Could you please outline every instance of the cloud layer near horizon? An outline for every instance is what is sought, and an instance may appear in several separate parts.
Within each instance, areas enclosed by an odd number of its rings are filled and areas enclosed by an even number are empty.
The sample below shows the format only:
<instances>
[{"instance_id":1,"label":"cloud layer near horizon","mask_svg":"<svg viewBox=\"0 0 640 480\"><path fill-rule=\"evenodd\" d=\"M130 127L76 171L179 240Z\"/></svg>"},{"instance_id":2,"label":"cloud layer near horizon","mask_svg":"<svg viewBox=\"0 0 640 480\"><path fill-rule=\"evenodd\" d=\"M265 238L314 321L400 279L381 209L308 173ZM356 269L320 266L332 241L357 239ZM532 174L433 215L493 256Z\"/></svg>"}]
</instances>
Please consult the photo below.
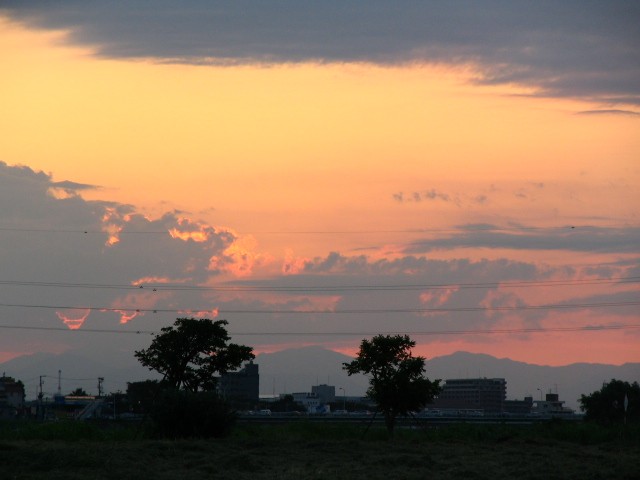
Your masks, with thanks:
<instances>
[{"instance_id":1,"label":"cloud layer near horizon","mask_svg":"<svg viewBox=\"0 0 640 480\"><path fill-rule=\"evenodd\" d=\"M540 233L523 229L504 240L498 233L478 233L472 224L434 245L454 253L459 246L529 250L559 248L581 252L619 252L618 262L596 266L555 266L504 257L473 260L458 254L449 259L426 258L424 243L415 242L389 258L333 252L313 258L286 258L282 264L226 228L208 225L172 211L152 220L138 213L134 206L101 201L87 201L73 191L92 187L69 181L55 183L48 174L0 162L1 244L0 263L3 267L0 302L4 325L28 327L0 337L0 352L19 352L76 350L126 356L147 344L148 337L119 336L117 342L95 335L65 337L34 329L67 326L80 332L91 329L157 331L179 316L204 316L228 319L241 340L263 351L295 344L314 344L351 349L361 337L383 332L430 332L430 338L446 343L453 340L437 331L573 327L630 322L636 318L635 307L622 304L638 300L634 284L611 282L605 286L574 283L585 279L637 277L637 229L618 229L608 238L602 230L594 241L584 241L590 235L574 237L575 248L562 239L540 244ZM543 304L584 305L561 312L526 308ZM496 345L499 338L477 336L465 340L467 345ZM620 304L605 315L590 306L595 303ZM542 282L544 288L528 288L526 282ZM556 281L570 282L562 288L553 288Z\"/></svg>"},{"instance_id":2,"label":"cloud layer near horizon","mask_svg":"<svg viewBox=\"0 0 640 480\"><path fill-rule=\"evenodd\" d=\"M12 19L40 28L69 31L69 42L92 47L97 55L110 58L139 59L192 64L227 64L309 62L369 62L379 64L433 63L472 68L478 83L520 85L535 95L577 98L605 105L640 105L640 30L640 5L635 2L614 1L516 2L413 2L300 2L293 0L270 2L227 2L193 1L176 3L165 0L153 2L131 1L121 8L114 8L109 2L69 0L56 2L7 0L0 9ZM599 111L618 112L625 110L608 108Z\"/></svg>"}]
</instances>

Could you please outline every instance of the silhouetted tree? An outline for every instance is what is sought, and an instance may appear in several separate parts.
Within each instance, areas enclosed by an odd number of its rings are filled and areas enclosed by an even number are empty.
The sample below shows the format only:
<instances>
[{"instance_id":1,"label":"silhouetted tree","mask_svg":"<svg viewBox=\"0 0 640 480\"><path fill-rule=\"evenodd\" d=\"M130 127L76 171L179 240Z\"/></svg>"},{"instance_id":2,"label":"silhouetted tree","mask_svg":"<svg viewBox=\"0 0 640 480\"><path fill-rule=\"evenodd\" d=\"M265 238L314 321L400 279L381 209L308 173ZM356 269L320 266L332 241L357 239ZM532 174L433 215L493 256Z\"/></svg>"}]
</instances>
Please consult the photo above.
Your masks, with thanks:
<instances>
[{"instance_id":1,"label":"silhouetted tree","mask_svg":"<svg viewBox=\"0 0 640 480\"><path fill-rule=\"evenodd\" d=\"M230 343L225 326L229 323L225 320L212 321L208 319L178 318L173 326L162 328L160 333L155 336L149 348L134 352L136 357L143 365L164 375L162 381L145 383L133 387L132 395L138 395L142 406L154 422L155 435L172 438L183 437L219 437L229 433L235 420L235 414L227 403L216 392L217 377L240 367L243 362L254 358L251 347Z\"/></svg>"},{"instance_id":2,"label":"silhouetted tree","mask_svg":"<svg viewBox=\"0 0 640 480\"><path fill-rule=\"evenodd\" d=\"M69 395L74 396L88 396L87 392L83 389L79 387L77 388L71 392L70 393Z\"/></svg>"},{"instance_id":3,"label":"silhouetted tree","mask_svg":"<svg viewBox=\"0 0 640 480\"><path fill-rule=\"evenodd\" d=\"M600 390L594 392L589 395L581 395L580 402L580 409L585 412L585 420L594 421L605 424L616 423L621 423L625 417L624 403L626 397L628 404L626 415L628 421L640 421L640 385L636 382L631 383L613 379L609 382L604 384Z\"/></svg>"},{"instance_id":4,"label":"silhouetted tree","mask_svg":"<svg viewBox=\"0 0 640 480\"><path fill-rule=\"evenodd\" d=\"M356 359L349 363L344 363L343 367L349 375L360 373L371 375L367 396L377 403L378 409L384 416L388 432L392 437L397 415L405 415L422 408L433 399L440 389L439 384L440 380L431 381L424 376L425 366L425 358L412 356L411 349L415 346L415 342L406 335L378 335L369 340L363 339Z\"/></svg>"},{"instance_id":5,"label":"silhouetted tree","mask_svg":"<svg viewBox=\"0 0 640 480\"><path fill-rule=\"evenodd\" d=\"M212 321L208 319L178 318L173 326L162 328L160 333L156 335L148 349L136 351L135 355L143 365L164 375L163 381L173 388L187 390L193 392L214 390L218 375L222 375L241 366L243 362L254 358L251 347L229 343L229 338L225 326L229 323L225 320Z\"/></svg>"}]
</instances>

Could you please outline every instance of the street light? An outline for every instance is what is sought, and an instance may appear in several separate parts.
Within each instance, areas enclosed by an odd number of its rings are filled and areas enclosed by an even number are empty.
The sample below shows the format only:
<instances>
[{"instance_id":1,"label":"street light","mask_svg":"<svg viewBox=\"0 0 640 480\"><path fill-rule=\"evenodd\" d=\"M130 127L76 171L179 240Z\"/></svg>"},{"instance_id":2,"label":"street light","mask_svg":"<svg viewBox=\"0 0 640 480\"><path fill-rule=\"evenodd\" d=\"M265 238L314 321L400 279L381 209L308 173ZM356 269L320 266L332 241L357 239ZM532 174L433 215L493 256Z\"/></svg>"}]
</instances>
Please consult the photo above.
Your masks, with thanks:
<instances>
[{"instance_id":1,"label":"street light","mask_svg":"<svg viewBox=\"0 0 640 480\"><path fill-rule=\"evenodd\" d=\"M344 388L343 387L339 387L339 390L342 390L343 394L343 410L346 411L346 393Z\"/></svg>"}]
</instances>

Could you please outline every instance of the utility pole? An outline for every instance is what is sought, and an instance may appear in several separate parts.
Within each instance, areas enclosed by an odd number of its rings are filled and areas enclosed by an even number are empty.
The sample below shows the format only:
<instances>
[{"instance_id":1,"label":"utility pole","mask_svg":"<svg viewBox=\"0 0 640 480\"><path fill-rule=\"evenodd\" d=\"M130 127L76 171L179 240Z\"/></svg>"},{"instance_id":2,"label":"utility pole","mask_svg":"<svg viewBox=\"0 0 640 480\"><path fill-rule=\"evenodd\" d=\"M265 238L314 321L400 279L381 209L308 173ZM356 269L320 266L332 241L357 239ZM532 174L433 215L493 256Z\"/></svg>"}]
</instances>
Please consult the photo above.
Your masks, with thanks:
<instances>
[{"instance_id":1,"label":"utility pole","mask_svg":"<svg viewBox=\"0 0 640 480\"><path fill-rule=\"evenodd\" d=\"M38 408L37 417L40 418L44 418L43 405L43 381L44 375L39 376L39 383L38 404Z\"/></svg>"},{"instance_id":2,"label":"utility pole","mask_svg":"<svg viewBox=\"0 0 640 480\"><path fill-rule=\"evenodd\" d=\"M43 379L45 376L46 375L41 375L39 378L39 391L38 398L41 402L43 398L43 386L44 382Z\"/></svg>"},{"instance_id":3,"label":"utility pole","mask_svg":"<svg viewBox=\"0 0 640 480\"><path fill-rule=\"evenodd\" d=\"M102 397L102 392L103 394L102 388L102 384L104 380L104 377L99 377L98 380L98 397Z\"/></svg>"}]
</instances>

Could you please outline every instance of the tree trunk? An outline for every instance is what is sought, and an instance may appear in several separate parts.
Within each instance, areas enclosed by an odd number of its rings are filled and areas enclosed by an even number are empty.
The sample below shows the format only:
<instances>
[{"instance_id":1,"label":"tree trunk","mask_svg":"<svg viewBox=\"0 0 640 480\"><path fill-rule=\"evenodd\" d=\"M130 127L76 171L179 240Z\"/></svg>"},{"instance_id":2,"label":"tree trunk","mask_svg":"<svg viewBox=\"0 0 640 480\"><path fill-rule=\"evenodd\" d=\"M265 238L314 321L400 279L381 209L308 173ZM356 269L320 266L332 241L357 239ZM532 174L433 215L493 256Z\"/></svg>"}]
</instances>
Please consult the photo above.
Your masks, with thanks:
<instances>
[{"instance_id":1,"label":"tree trunk","mask_svg":"<svg viewBox=\"0 0 640 480\"><path fill-rule=\"evenodd\" d=\"M392 412L385 412L384 414L386 429L387 427L388 434L390 439L393 438L396 419L396 415Z\"/></svg>"}]
</instances>

